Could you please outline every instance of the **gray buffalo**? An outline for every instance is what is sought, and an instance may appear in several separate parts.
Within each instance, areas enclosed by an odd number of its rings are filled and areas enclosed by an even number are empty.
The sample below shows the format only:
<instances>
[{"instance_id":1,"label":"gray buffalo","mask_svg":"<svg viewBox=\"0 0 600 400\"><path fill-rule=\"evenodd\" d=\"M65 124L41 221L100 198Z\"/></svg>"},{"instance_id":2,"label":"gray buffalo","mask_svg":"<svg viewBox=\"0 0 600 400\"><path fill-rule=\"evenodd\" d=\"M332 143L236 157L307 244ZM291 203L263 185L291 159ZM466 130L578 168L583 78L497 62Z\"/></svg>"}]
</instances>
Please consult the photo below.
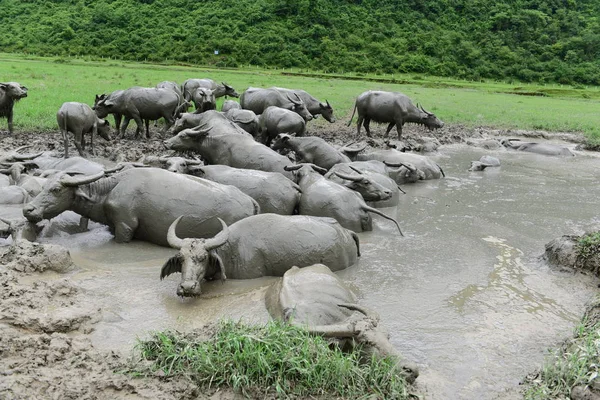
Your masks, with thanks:
<instances>
[{"instance_id":1,"label":"gray buffalo","mask_svg":"<svg viewBox=\"0 0 600 400\"><path fill-rule=\"evenodd\" d=\"M518 139L502 139L501 144L505 147L520 151L530 152L545 155L554 156L575 156L567 147L547 143L527 142L523 142Z\"/></svg>"},{"instance_id":2,"label":"gray buffalo","mask_svg":"<svg viewBox=\"0 0 600 400\"><path fill-rule=\"evenodd\" d=\"M76 156L68 158L54 157L51 152L45 152L31 160L34 163L43 171L52 170L63 171L73 173L88 175L96 174L105 170L103 165L86 159L82 157Z\"/></svg>"},{"instance_id":3,"label":"gray buffalo","mask_svg":"<svg viewBox=\"0 0 600 400\"><path fill-rule=\"evenodd\" d=\"M237 102L232 100L225 100L222 105L221 112L225 112L224 113L232 109L242 109L241 105Z\"/></svg>"},{"instance_id":4,"label":"gray buffalo","mask_svg":"<svg viewBox=\"0 0 600 400\"><path fill-rule=\"evenodd\" d=\"M325 103L321 102L312 96L304 90L296 89L290 89L277 87L273 87L269 89L274 89L282 93L292 95L297 95L304 103L307 109L315 119L318 115L322 115L328 122L333 123L336 121L333 115L333 109L327 100Z\"/></svg>"},{"instance_id":5,"label":"gray buffalo","mask_svg":"<svg viewBox=\"0 0 600 400\"><path fill-rule=\"evenodd\" d=\"M258 117L254 112L250 110L238 109L233 108L225 112L224 115L227 119L233 122L245 131L252 135L254 137L258 136L259 125L259 121Z\"/></svg>"},{"instance_id":6,"label":"gray buffalo","mask_svg":"<svg viewBox=\"0 0 600 400\"><path fill-rule=\"evenodd\" d=\"M298 114L290 110L274 106L270 106L265 109L258 119L258 128L260 140L263 144L269 146L274 138L278 135L283 133L290 134L294 134L297 136L303 136L306 128L306 121Z\"/></svg>"},{"instance_id":7,"label":"gray buffalo","mask_svg":"<svg viewBox=\"0 0 600 400\"><path fill-rule=\"evenodd\" d=\"M49 179L42 192L23 208L23 215L30 221L35 223L45 219L50 219L67 210L71 210L89 219L109 226L117 242L129 242L134 238L151 242L160 245L167 245L166 236L169 226L181 212L186 213L186 219L179 227L179 234L189 237L211 237L221 229L217 217L222 218L230 223L259 213L260 209L255 201L235 188L188 175L175 174L161 169L151 168L132 168L104 179L104 172L90 176L71 176L65 173L60 173Z\"/></svg>"},{"instance_id":8,"label":"gray buffalo","mask_svg":"<svg viewBox=\"0 0 600 400\"><path fill-rule=\"evenodd\" d=\"M364 161L375 160L383 162L389 165L401 166L401 169L396 177L391 176L398 184L415 182L418 175L418 180L439 179L445 175L441 167L427 156L411 153L403 152L393 149L379 149L361 153L364 147L353 149L350 146L346 146L340 150L346 154L354 161Z\"/></svg>"},{"instance_id":9,"label":"gray buffalo","mask_svg":"<svg viewBox=\"0 0 600 400\"><path fill-rule=\"evenodd\" d=\"M364 173L367 172L375 173L387 176L393 180L398 186L406 183L412 183L424 178L424 174L419 172L419 170L413 165L409 163L392 163L387 161L371 160L366 161L353 161L348 164L339 164L342 165L350 165Z\"/></svg>"},{"instance_id":10,"label":"gray buffalo","mask_svg":"<svg viewBox=\"0 0 600 400\"><path fill-rule=\"evenodd\" d=\"M0 118L7 118L9 135L13 133L13 112L14 104L21 99L27 97L28 88L16 82L7 82L5 83L0 83Z\"/></svg>"},{"instance_id":11,"label":"gray buffalo","mask_svg":"<svg viewBox=\"0 0 600 400\"><path fill-rule=\"evenodd\" d=\"M299 214L334 218L344 227L357 232L372 231L372 218L370 212L379 215L393 222L402 236L403 234L396 220L376 209L367 205L360 194L349 189L345 186L327 179L321 175L326 170L310 164L303 164L287 167L285 170L296 171L302 194L299 205Z\"/></svg>"},{"instance_id":12,"label":"gray buffalo","mask_svg":"<svg viewBox=\"0 0 600 400\"><path fill-rule=\"evenodd\" d=\"M210 79L187 79L182 85L182 90L184 97L187 101L191 100L193 95L194 91L199 88L204 88L209 89L213 91L216 98L219 98L224 96L239 97L239 95L234 88L224 82L218 84L214 81Z\"/></svg>"},{"instance_id":13,"label":"gray buffalo","mask_svg":"<svg viewBox=\"0 0 600 400\"><path fill-rule=\"evenodd\" d=\"M177 134L185 129L195 128L201 125L207 125L211 127L211 131L223 134L237 134L248 135L248 132L232 121L223 113L212 110L206 111L208 112L198 114L194 113L184 113L179 117L168 131L167 133L173 135Z\"/></svg>"},{"instance_id":14,"label":"gray buffalo","mask_svg":"<svg viewBox=\"0 0 600 400\"><path fill-rule=\"evenodd\" d=\"M197 127L180 131L176 136L163 142L168 149L179 151L196 151L209 164L217 164L226 165L237 168L253 169L270 172L280 172L290 179L294 179L293 174L284 170L285 166L292 165L291 161L268 147L256 142L252 137L236 125L229 121L217 111L209 111L198 115L202 116ZM243 132L241 136L238 131Z\"/></svg>"},{"instance_id":15,"label":"gray buffalo","mask_svg":"<svg viewBox=\"0 0 600 400\"><path fill-rule=\"evenodd\" d=\"M26 190L29 195L33 197L40 193L46 181L46 179L27 174L28 171L34 168L38 168L38 165L33 162L30 161L26 162L15 162L10 165L9 168L4 169L0 169L0 173L10 175L10 184L18 186Z\"/></svg>"},{"instance_id":16,"label":"gray buffalo","mask_svg":"<svg viewBox=\"0 0 600 400\"><path fill-rule=\"evenodd\" d=\"M186 101L181 90L181 87L176 82L170 81L164 81L157 84L155 88L166 88L171 90L175 92L179 97L179 105L176 113L178 118L181 113L187 112L192 103Z\"/></svg>"},{"instance_id":17,"label":"gray buffalo","mask_svg":"<svg viewBox=\"0 0 600 400\"><path fill-rule=\"evenodd\" d=\"M336 164L341 163L346 163L351 161L349 157L329 144L324 140L318 137L311 136L307 137L294 137L288 134L282 133L277 136L272 146L273 150L279 150L288 149L295 152L297 162L302 163L311 163L328 170Z\"/></svg>"},{"instance_id":18,"label":"gray buffalo","mask_svg":"<svg viewBox=\"0 0 600 400\"><path fill-rule=\"evenodd\" d=\"M25 149L31 147L31 145L25 145L13 150L4 153L0 155L0 163L11 163L17 161L22 161L31 160L43 154L45 152L41 152L29 154L22 154L19 152Z\"/></svg>"},{"instance_id":19,"label":"gray buffalo","mask_svg":"<svg viewBox=\"0 0 600 400\"><path fill-rule=\"evenodd\" d=\"M323 176L328 179L343 185L350 189L360 193L363 198L366 202L372 202L375 207L387 207L396 206L399 201L399 188L395 181L387 175L366 169L362 170L355 167L352 162L336 164Z\"/></svg>"},{"instance_id":20,"label":"gray buffalo","mask_svg":"<svg viewBox=\"0 0 600 400\"><path fill-rule=\"evenodd\" d=\"M371 91L367 91L357 97L352 115L348 125L350 125L355 112L358 111L357 132L357 138L360 134L360 130L363 123L368 136L371 136L369 125L371 120L376 122L389 124L383 137L387 137L392 128L396 126L399 139L402 134L402 127L406 122L420 124L426 126L431 130L443 127L444 123L433 114L420 107L413 104L409 97L399 92Z\"/></svg>"},{"instance_id":21,"label":"gray buffalo","mask_svg":"<svg viewBox=\"0 0 600 400\"><path fill-rule=\"evenodd\" d=\"M182 216L175 220L169 229L167 240L170 246L181 250L163 265L160 275L161 279L176 272L182 273L182 279L177 289L178 296L197 296L201 294L201 283L203 279L251 279L266 276L283 276L285 272L294 266L303 267L320 262L329 266L334 272L355 264L359 255L359 240L356 234L342 227L333 219L302 216L283 216L275 214L261 214L240 221L228 227L221 219L223 231L212 239L182 239L175 231Z\"/></svg>"},{"instance_id":22,"label":"gray buffalo","mask_svg":"<svg viewBox=\"0 0 600 400\"><path fill-rule=\"evenodd\" d=\"M110 140L110 126L107 120L101 119L95 114L91 107L84 103L74 102L64 102L57 113L57 121L63 137L64 147L64 157L68 159L68 132L74 133L74 143L78 151L80 156L84 157L85 141L85 134L90 134L91 154L95 156L94 147L94 137L97 133L103 138L108 141Z\"/></svg>"},{"instance_id":23,"label":"gray buffalo","mask_svg":"<svg viewBox=\"0 0 600 400\"><path fill-rule=\"evenodd\" d=\"M404 359L389 341L389 334L379 323L379 315L366 307L358 305L356 296L326 265L317 264L303 268L293 267L279 280L268 289L265 298L266 307L272 318L304 327L312 333L342 341L341 346L361 344L367 360L373 355L392 358L397 362L396 366L400 374L411 384L418 376L418 367Z\"/></svg>"},{"instance_id":24,"label":"gray buffalo","mask_svg":"<svg viewBox=\"0 0 600 400\"><path fill-rule=\"evenodd\" d=\"M297 209L301 194L299 186L278 172L268 172L249 169L244 169L234 168L224 165L212 165L208 166L194 166L190 167L190 174L223 184L235 186L243 192L253 198L260 205L261 213L273 213L283 215L292 215Z\"/></svg>"},{"instance_id":25,"label":"gray buffalo","mask_svg":"<svg viewBox=\"0 0 600 400\"><path fill-rule=\"evenodd\" d=\"M44 227L30 222L24 218L20 218L16 220L10 219L0 218L0 238L7 239L10 235L14 244L22 240L26 240L31 242L36 241L39 234Z\"/></svg>"},{"instance_id":26,"label":"gray buffalo","mask_svg":"<svg viewBox=\"0 0 600 400\"><path fill-rule=\"evenodd\" d=\"M161 166L165 169L171 172L183 174L187 174L191 173L194 169L196 167L203 165L203 163L201 160L193 159L187 159L183 157L170 157L162 156L158 158L158 162L163 165Z\"/></svg>"},{"instance_id":27,"label":"gray buffalo","mask_svg":"<svg viewBox=\"0 0 600 400\"><path fill-rule=\"evenodd\" d=\"M240 97L240 103L243 109L247 109L251 110L258 115L262 114L267 107L274 106L287 109L297 113L306 121L312 120L312 114L307 110L306 106L300 97L296 94L282 93L275 89L266 89L249 87Z\"/></svg>"},{"instance_id":28,"label":"gray buffalo","mask_svg":"<svg viewBox=\"0 0 600 400\"><path fill-rule=\"evenodd\" d=\"M489 167L499 167L500 165L500 161L498 158L491 156L487 155L483 155L478 161L473 161L471 162L471 166L468 171L482 171Z\"/></svg>"},{"instance_id":29,"label":"gray buffalo","mask_svg":"<svg viewBox=\"0 0 600 400\"><path fill-rule=\"evenodd\" d=\"M173 90L165 88L152 88L134 87L126 90L114 92L109 95L97 96L94 108L99 118L104 118L109 114L113 114L118 128L121 116L124 117L123 125L120 128L120 136L123 137L129 123L132 119L136 122L137 126L135 137L140 137L145 121L146 123L146 138L150 137L147 120L157 120L163 117L166 123L166 130L173 124L179 107L180 98ZM119 116L119 122L117 122L117 116Z\"/></svg>"},{"instance_id":30,"label":"gray buffalo","mask_svg":"<svg viewBox=\"0 0 600 400\"><path fill-rule=\"evenodd\" d=\"M210 110L216 110L216 98L213 90L201 87L198 87L192 94L192 102L194 103L195 109L194 113L198 114Z\"/></svg>"},{"instance_id":31,"label":"gray buffalo","mask_svg":"<svg viewBox=\"0 0 600 400\"><path fill-rule=\"evenodd\" d=\"M29 201L30 197L27 191L23 188L19 186L13 185L9 185L1 188L0 193L0 204L24 204Z\"/></svg>"}]
</instances>

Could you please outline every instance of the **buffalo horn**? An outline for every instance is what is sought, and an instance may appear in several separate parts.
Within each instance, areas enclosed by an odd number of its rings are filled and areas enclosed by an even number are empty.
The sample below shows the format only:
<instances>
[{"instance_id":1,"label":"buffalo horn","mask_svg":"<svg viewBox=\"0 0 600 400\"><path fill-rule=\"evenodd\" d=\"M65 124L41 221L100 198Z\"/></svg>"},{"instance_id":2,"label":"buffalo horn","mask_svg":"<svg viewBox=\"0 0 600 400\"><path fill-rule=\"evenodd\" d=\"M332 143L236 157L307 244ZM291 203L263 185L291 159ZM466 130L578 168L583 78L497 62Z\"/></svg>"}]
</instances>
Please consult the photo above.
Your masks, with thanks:
<instances>
[{"instance_id":1,"label":"buffalo horn","mask_svg":"<svg viewBox=\"0 0 600 400\"><path fill-rule=\"evenodd\" d=\"M24 154L26 155L16 154L12 155L12 159L13 158L19 161L30 160L38 157L42 155L44 153L42 152L38 152L40 153L32 154Z\"/></svg>"},{"instance_id":2,"label":"buffalo horn","mask_svg":"<svg viewBox=\"0 0 600 400\"><path fill-rule=\"evenodd\" d=\"M330 104L326 98L326 103L329 108L332 108Z\"/></svg>"},{"instance_id":3,"label":"buffalo horn","mask_svg":"<svg viewBox=\"0 0 600 400\"><path fill-rule=\"evenodd\" d=\"M351 153L358 153L364 150L367 146L367 144L366 143L356 148L349 147L353 144L357 142L352 142L344 146L340 149L342 152Z\"/></svg>"},{"instance_id":4,"label":"buffalo horn","mask_svg":"<svg viewBox=\"0 0 600 400\"><path fill-rule=\"evenodd\" d=\"M71 176L67 174L63 175L60 179L60 183L65 186L74 187L91 183L101 178L105 175L105 171L101 171L96 174L92 175L84 175L79 177Z\"/></svg>"},{"instance_id":5,"label":"buffalo horn","mask_svg":"<svg viewBox=\"0 0 600 400\"><path fill-rule=\"evenodd\" d=\"M287 171L294 171L298 170L303 167L303 164L295 164L297 165L292 165L284 166L284 170Z\"/></svg>"},{"instance_id":6,"label":"buffalo horn","mask_svg":"<svg viewBox=\"0 0 600 400\"><path fill-rule=\"evenodd\" d=\"M229 229L224 221L220 217L218 219L222 226L222 231L215 236L211 239L205 240L204 246L206 251L210 251L219 247L223 245L227 242L229 235Z\"/></svg>"},{"instance_id":7,"label":"buffalo horn","mask_svg":"<svg viewBox=\"0 0 600 400\"><path fill-rule=\"evenodd\" d=\"M357 311L363 314L367 317L372 319L377 322L381 321L380 320L380 317L378 313L371 309L366 307L360 306L356 304L346 303L341 303L343 304L338 304L339 307L342 307L353 311Z\"/></svg>"},{"instance_id":8,"label":"buffalo horn","mask_svg":"<svg viewBox=\"0 0 600 400\"><path fill-rule=\"evenodd\" d=\"M349 180L355 182L359 182L363 180L363 177L359 175L350 175L335 171L334 174L340 178L345 180Z\"/></svg>"},{"instance_id":9,"label":"buffalo horn","mask_svg":"<svg viewBox=\"0 0 600 400\"><path fill-rule=\"evenodd\" d=\"M104 170L104 173L107 174L111 174L116 172L119 171L125 167L125 164L121 163L120 163L115 166L111 168L107 169Z\"/></svg>"},{"instance_id":10,"label":"buffalo horn","mask_svg":"<svg viewBox=\"0 0 600 400\"><path fill-rule=\"evenodd\" d=\"M179 217L170 225L170 226L167 233L167 241L168 243L171 247L180 250L183 245L183 240L176 235L176 228L179 222L183 217L183 215Z\"/></svg>"},{"instance_id":11,"label":"buffalo horn","mask_svg":"<svg viewBox=\"0 0 600 400\"><path fill-rule=\"evenodd\" d=\"M317 335L327 337L352 337L356 335L356 332L353 325L349 324L337 324L335 325L324 325L308 327L309 334Z\"/></svg>"},{"instance_id":12,"label":"buffalo horn","mask_svg":"<svg viewBox=\"0 0 600 400\"><path fill-rule=\"evenodd\" d=\"M185 161L187 165L201 165L202 163L202 161L200 160L186 159Z\"/></svg>"},{"instance_id":13,"label":"buffalo horn","mask_svg":"<svg viewBox=\"0 0 600 400\"><path fill-rule=\"evenodd\" d=\"M7 175L11 174L11 170L9 169L0 169L0 174L4 174Z\"/></svg>"},{"instance_id":14,"label":"buffalo horn","mask_svg":"<svg viewBox=\"0 0 600 400\"><path fill-rule=\"evenodd\" d=\"M160 156L159 159L160 162L165 163L169 160L169 157L165 156Z\"/></svg>"}]
</instances>

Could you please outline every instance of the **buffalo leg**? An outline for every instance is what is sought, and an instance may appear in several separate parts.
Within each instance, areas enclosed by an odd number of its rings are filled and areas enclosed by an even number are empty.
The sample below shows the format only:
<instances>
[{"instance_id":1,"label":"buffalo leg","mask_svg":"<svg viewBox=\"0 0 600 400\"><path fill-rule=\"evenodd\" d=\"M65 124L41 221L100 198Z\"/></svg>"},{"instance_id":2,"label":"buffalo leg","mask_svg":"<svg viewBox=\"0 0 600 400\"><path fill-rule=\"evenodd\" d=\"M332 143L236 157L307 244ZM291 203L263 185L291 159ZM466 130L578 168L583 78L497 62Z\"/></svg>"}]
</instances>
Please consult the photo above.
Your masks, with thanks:
<instances>
[{"instance_id":1,"label":"buffalo leg","mask_svg":"<svg viewBox=\"0 0 600 400\"><path fill-rule=\"evenodd\" d=\"M134 113L133 118L136 124L137 125L136 130L135 138L139 138L142 134L142 132L144 128L144 122L139 115L135 115Z\"/></svg>"},{"instance_id":2,"label":"buffalo leg","mask_svg":"<svg viewBox=\"0 0 600 400\"><path fill-rule=\"evenodd\" d=\"M150 120L149 119L145 119L144 121L146 133L146 138L150 138L149 127Z\"/></svg>"},{"instance_id":3,"label":"buffalo leg","mask_svg":"<svg viewBox=\"0 0 600 400\"><path fill-rule=\"evenodd\" d=\"M120 137L123 138L125 137L125 133L128 126L130 122L131 118L127 117L125 117L123 123L122 127L121 125L121 130Z\"/></svg>"},{"instance_id":4,"label":"buffalo leg","mask_svg":"<svg viewBox=\"0 0 600 400\"><path fill-rule=\"evenodd\" d=\"M13 133L13 112L14 111L10 110L7 117L9 135L12 135Z\"/></svg>"},{"instance_id":5,"label":"buffalo leg","mask_svg":"<svg viewBox=\"0 0 600 400\"><path fill-rule=\"evenodd\" d=\"M396 124L393 122L391 123L387 126L387 127L386 131L384 135L384 138L387 138L389 134L392 129Z\"/></svg>"},{"instance_id":6,"label":"buffalo leg","mask_svg":"<svg viewBox=\"0 0 600 400\"><path fill-rule=\"evenodd\" d=\"M83 133L80 131L76 132L75 133L74 143L77 149L79 154L81 157L85 157L85 155L84 155L81 143L83 139Z\"/></svg>"},{"instance_id":7,"label":"buffalo leg","mask_svg":"<svg viewBox=\"0 0 600 400\"><path fill-rule=\"evenodd\" d=\"M363 116L359 115L357 121L357 137L361 136L360 135L361 126L363 122L364 118Z\"/></svg>"},{"instance_id":8,"label":"buffalo leg","mask_svg":"<svg viewBox=\"0 0 600 400\"><path fill-rule=\"evenodd\" d=\"M91 153L94 157L95 156L94 141L94 136L96 135L97 131L97 124L94 124L93 128L91 132L90 147L91 145ZM85 137L83 134L82 143L85 149Z\"/></svg>"},{"instance_id":9,"label":"buffalo leg","mask_svg":"<svg viewBox=\"0 0 600 400\"><path fill-rule=\"evenodd\" d=\"M370 126L370 120L369 118L365 118L364 121L364 126L368 137L371 137Z\"/></svg>"},{"instance_id":10,"label":"buffalo leg","mask_svg":"<svg viewBox=\"0 0 600 400\"><path fill-rule=\"evenodd\" d=\"M121 114L114 114L115 126L115 133L116 137L120 137L120 130L122 117Z\"/></svg>"},{"instance_id":11,"label":"buffalo leg","mask_svg":"<svg viewBox=\"0 0 600 400\"><path fill-rule=\"evenodd\" d=\"M402 122L400 123L396 123L396 127L398 135L398 139L400 139L402 134L402 128L403 124Z\"/></svg>"},{"instance_id":12,"label":"buffalo leg","mask_svg":"<svg viewBox=\"0 0 600 400\"><path fill-rule=\"evenodd\" d=\"M64 149L64 158L68 158L69 157L68 152L68 131L61 129L61 133L63 137Z\"/></svg>"}]
</instances>

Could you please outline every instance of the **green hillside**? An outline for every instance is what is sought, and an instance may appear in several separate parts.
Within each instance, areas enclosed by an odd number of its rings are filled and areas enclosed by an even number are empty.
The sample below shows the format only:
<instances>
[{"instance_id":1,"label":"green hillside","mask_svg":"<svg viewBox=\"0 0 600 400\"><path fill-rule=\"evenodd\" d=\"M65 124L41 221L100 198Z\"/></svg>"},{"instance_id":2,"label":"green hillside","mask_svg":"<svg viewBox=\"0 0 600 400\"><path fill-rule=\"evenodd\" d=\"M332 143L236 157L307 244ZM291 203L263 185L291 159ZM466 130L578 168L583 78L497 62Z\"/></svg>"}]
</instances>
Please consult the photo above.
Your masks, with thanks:
<instances>
[{"instance_id":1,"label":"green hillside","mask_svg":"<svg viewBox=\"0 0 600 400\"><path fill-rule=\"evenodd\" d=\"M252 65L268 67L309 69L328 72L401 73L410 72L479 80L483 78L600 85L600 1L594 0L240 0L233 1L215 0L0 0L0 51L64 56L83 55L131 60L166 61L229 67Z\"/></svg>"}]
</instances>

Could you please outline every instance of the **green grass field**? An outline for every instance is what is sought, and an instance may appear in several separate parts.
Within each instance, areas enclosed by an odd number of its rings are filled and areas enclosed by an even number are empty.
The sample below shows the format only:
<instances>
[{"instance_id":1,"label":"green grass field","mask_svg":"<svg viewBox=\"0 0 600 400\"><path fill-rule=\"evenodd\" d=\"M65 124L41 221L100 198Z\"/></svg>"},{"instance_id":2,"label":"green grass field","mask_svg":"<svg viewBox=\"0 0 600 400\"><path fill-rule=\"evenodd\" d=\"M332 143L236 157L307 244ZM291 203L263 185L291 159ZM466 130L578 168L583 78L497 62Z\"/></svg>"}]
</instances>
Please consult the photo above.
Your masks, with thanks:
<instances>
[{"instance_id":1,"label":"green grass field","mask_svg":"<svg viewBox=\"0 0 600 400\"><path fill-rule=\"evenodd\" d=\"M500 82L474 82L413 75L327 75L315 72L292 70L268 70L251 68L231 70L213 69L192 66L139 64L112 60L95 60L46 58L0 53L0 81L16 81L29 87L29 96L15 106L15 131L36 131L57 130L56 112L64 101L78 101L93 105L94 95L135 86L153 86L166 79L180 83L189 78L208 78L226 82L236 88L240 93L250 86L261 87L277 86L304 89L322 101L327 99L335 109L339 124L346 123L349 119L356 96L367 90L386 90L403 92L447 123L490 127L584 133L591 141L600 142L600 87L547 86ZM0 120L0 130L6 131L5 120Z\"/></svg>"}]
</instances>

